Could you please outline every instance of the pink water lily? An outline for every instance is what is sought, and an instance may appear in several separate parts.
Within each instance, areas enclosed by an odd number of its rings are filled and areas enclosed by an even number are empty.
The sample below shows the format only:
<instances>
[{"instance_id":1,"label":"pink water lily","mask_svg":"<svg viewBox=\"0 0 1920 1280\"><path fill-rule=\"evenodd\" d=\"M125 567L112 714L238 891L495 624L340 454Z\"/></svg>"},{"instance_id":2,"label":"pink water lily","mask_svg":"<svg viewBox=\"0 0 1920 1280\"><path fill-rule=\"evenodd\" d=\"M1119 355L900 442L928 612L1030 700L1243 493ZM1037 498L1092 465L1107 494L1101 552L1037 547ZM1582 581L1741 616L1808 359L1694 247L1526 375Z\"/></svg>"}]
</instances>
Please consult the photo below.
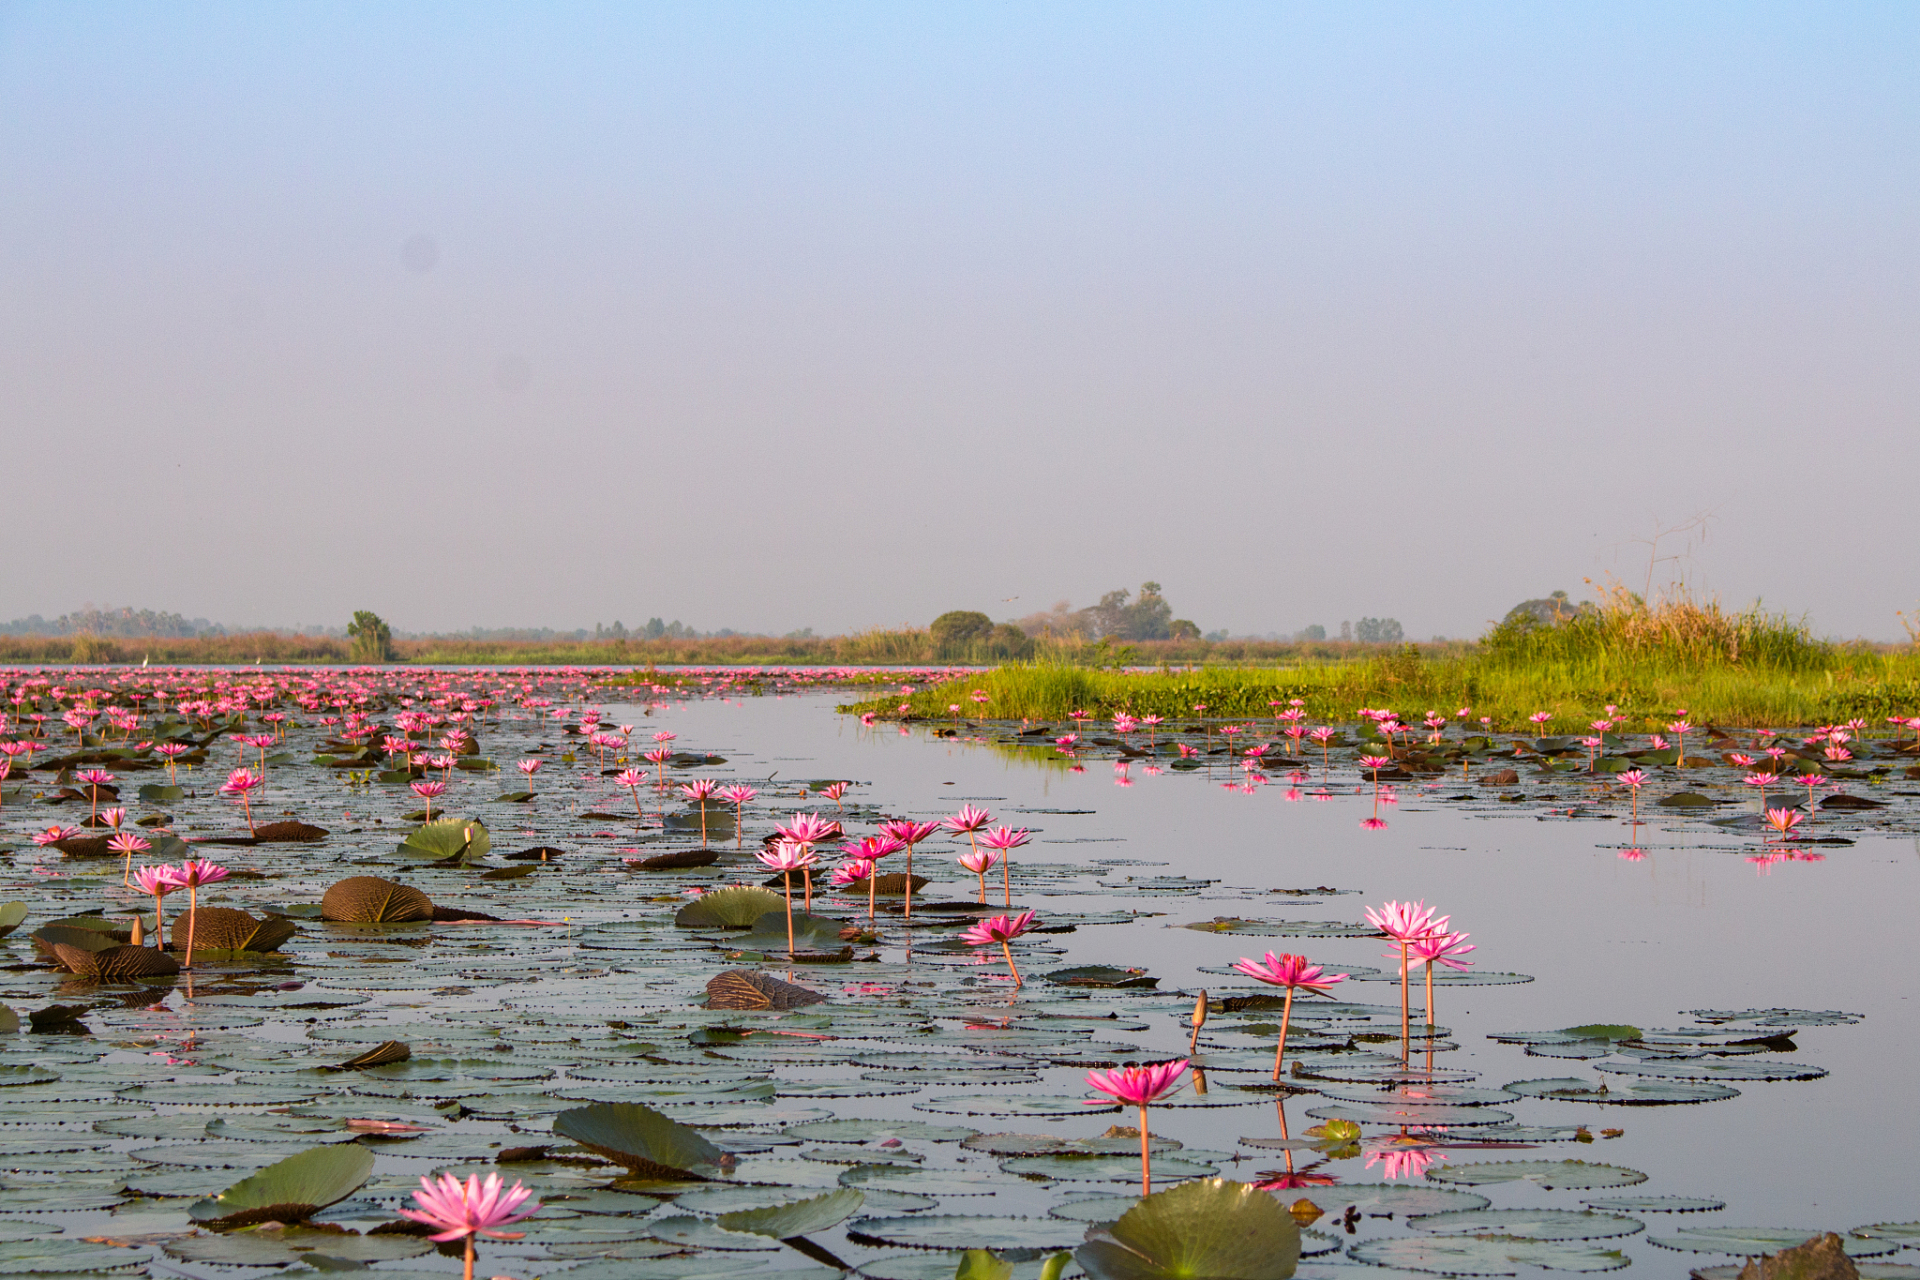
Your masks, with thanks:
<instances>
[{"instance_id":1,"label":"pink water lily","mask_svg":"<svg viewBox=\"0 0 1920 1280\"><path fill-rule=\"evenodd\" d=\"M914 848L918 843L932 835L941 828L938 822L918 822L908 819L898 819L883 824L881 832L899 841L907 853L906 879L903 914L907 919L911 919L912 899L912 860Z\"/></svg>"},{"instance_id":2,"label":"pink water lily","mask_svg":"<svg viewBox=\"0 0 1920 1280\"><path fill-rule=\"evenodd\" d=\"M997 916L978 922L961 933L961 940L970 946L977 947L997 944L1001 946L1016 988L1023 984L1010 952L1010 942L1031 930L1036 922L1035 912L1025 911L1015 916Z\"/></svg>"},{"instance_id":3,"label":"pink water lily","mask_svg":"<svg viewBox=\"0 0 1920 1280\"><path fill-rule=\"evenodd\" d=\"M1149 1105L1175 1091L1191 1063L1183 1059L1145 1066L1120 1067L1106 1072L1090 1071L1086 1078L1088 1085L1124 1104L1139 1107L1142 1169L1142 1196L1151 1195L1150 1166L1150 1144L1147 1115Z\"/></svg>"},{"instance_id":4,"label":"pink water lily","mask_svg":"<svg viewBox=\"0 0 1920 1280\"><path fill-rule=\"evenodd\" d=\"M1408 970L1408 957L1411 944L1422 939L1447 932L1449 917L1435 917L1435 910L1420 902L1389 901L1377 910L1370 907L1365 909L1366 920L1398 944L1402 971L1402 1010L1403 1056L1407 1053L1410 1036L1410 998Z\"/></svg>"},{"instance_id":5,"label":"pink water lily","mask_svg":"<svg viewBox=\"0 0 1920 1280\"><path fill-rule=\"evenodd\" d=\"M123 853L125 859L123 867L123 887L131 887L131 857L136 853L144 853L151 849L151 843L139 835L129 832L119 832L109 839L108 847L114 851Z\"/></svg>"},{"instance_id":6,"label":"pink water lily","mask_svg":"<svg viewBox=\"0 0 1920 1280\"><path fill-rule=\"evenodd\" d=\"M744 805L757 797L758 793L755 788L742 784L733 784L720 788L715 794L721 799L736 806L736 848L740 846L742 839Z\"/></svg>"},{"instance_id":7,"label":"pink water lily","mask_svg":"<svg viewBox=\"0 0 1920 1280\"><path fill-rule=\"evenodd\" d=\"M165 949L164 917L162 900L165 894L185 886L178 877L177 869L169 865L162 864L144 867L132 872L132 886L154 897L156 912L156 946Z\"/></svg>"},{"instance_id":8,"label":"pink water lily","mask_svg":"<svg viewBox=\"0 0 1920 1280\"><path fill-rule=\"evenodd\" d=\"M982 833L978 838L980 844L1000 854L1003 874L1003 905L1011 906L1010 884L1010 851L1030 843L1031 833L1026 829L1015 829L1002 826Z\"/></svg>"},{"instance_id":9,"label":"pink water lily","mask_svg":"<svg viewBox=\"0 0 1920 1280\"><path fill-rule=\"evenodd\" d=\"M531 1217L541 1207L538 1201L529 1202L532 1192L518 1180L508 1189L498 1173L489 1173L483 1182L477 1174L463 1182L454 1174L442 1174L437 1180L421 1177L421 1190L412 1194L419 1209L401 1208L397 1211L404 1217L437 1229L429 1238L439 1244L462 1238L466 1241L464 1280L472 1280L475 1260L475 1236L484 1235L492 1239L513 1240L522 1239L525 1233L500 1231L499 1228Z\"/></svg>"},{"instance_id":10,"label":"pink water lily","mask_svg":"<svg viewBox=\"0 0 1920 1280\"><path fill-rule=\"evenodd\" d=\"M790 958L795 948L792 912L792 894L791 875L793 871L807 869L819 863L819 858L806 845L781 839L768 848L757 852L756 857L772 870L782 873L784 880Z\"/></svg>"},{"instance_id":11,"label":"pink water lily","mask_svg":"<svg viewBox=\"0 0 1920 1280\"><path fill-rule=\"evenodd\" d=\"M219 882L229 877L230 873L227 868L205 860L187 859L173 870L175 884L188 889L190 895L188 940L182 968L191 970L195 928L197 921L197 890L200 886Z\"/></svg>"},{"instance_id":12,"label":"pink water lily","mask_svg":"<svg viewBox=\"0 0 1920 1280\"><path fill-rule=\"evenodd\" d=\"M1292 1005L1296 992L1303 990L1322 995L1335 983L1346 980L1346 974L1326 975L1320 966L1310 964L1305 956L1267 952L1262 962L1243 957L1233 966L1237 971L1264 983L1282 987L1286 993L1272 1078L1275 1082L1280 1080Z\"/></svg>"}]
</instances>

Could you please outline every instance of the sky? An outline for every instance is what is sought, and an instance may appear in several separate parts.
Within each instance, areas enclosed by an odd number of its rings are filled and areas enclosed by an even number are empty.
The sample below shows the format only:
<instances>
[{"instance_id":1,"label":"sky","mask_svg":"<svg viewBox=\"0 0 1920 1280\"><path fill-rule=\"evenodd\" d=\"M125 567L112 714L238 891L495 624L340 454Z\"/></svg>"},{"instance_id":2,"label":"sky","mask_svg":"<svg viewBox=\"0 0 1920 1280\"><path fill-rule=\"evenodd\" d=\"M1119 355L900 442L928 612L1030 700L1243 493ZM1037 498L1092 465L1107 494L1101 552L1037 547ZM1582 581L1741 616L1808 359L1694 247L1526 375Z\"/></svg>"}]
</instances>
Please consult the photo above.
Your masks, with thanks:
<instances>
[{"instance_id":1,"label":"sky","mask_svg":"<svg viewBox=\"0 0 1920 1280\"><path fill-rule=\"evenodd\" d=\"M404 631L680 619L703 629L854 631L974 608L1002 619L1156 580L1180 616L1243 635L1392 615L1411 637L1474 635L1520 600L1617 575L1808 617L1818 633L1893 639L1920 596L1912 566L1920 344L1920 7L1909 4L571 4L0 4L0 619L112 603L239 623L340 622L366 607Z\"/></svg>"}]
</instances>

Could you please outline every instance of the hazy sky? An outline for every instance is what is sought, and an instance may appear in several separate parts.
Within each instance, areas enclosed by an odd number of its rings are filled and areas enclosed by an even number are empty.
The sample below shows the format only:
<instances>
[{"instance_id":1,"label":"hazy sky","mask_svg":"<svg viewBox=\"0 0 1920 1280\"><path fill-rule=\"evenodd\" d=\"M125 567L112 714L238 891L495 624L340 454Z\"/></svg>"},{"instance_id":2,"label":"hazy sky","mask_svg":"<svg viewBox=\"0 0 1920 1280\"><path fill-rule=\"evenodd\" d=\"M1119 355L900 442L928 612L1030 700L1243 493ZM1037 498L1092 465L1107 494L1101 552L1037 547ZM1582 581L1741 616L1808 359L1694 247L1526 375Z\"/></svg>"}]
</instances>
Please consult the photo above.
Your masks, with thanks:
<instances>
[{"instance_id":1,"label":"hazy sky","mask_svg":"<svg viewBox=\"0 0 1920 1280\"><path fill-rule=\"evenodd\" d=\"M370 607L404 630L680 618L698 627L839 631L978 607L1000 618L1157 579L1181 616L1246 633L1392 614L1415 636L1473 634L1516 601L1614 571L1640 585L1655 524L1716 517L1687 567L1700 588L1810 616L1822 632L1889 637L1920 596L1916 392L1920 392L1920 5L690 4L0 4L0 619L110 601L238 622L336 621Z\"/></svg>"}]
</instances>

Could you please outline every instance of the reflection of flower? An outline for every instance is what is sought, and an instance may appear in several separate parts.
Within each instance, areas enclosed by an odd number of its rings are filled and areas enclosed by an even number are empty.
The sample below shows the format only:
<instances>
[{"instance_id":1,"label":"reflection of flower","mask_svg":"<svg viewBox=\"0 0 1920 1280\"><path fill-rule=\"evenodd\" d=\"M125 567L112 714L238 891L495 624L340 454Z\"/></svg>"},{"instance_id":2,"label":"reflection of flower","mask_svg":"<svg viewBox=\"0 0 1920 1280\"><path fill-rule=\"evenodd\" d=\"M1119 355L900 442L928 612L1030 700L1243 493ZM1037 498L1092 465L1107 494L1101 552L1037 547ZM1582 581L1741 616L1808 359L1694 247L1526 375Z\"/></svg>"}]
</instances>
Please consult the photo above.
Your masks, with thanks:
<instances>
[{"instance_id":1,"label":"reflection of flower","mask_svg":"<svg viewBox=\"0 0 1920 1280\"><path fill-rule=\"evenodd\" d=\"M1645 860L1647 856L1643 850L1637 847L1619 851L1617 856L1621 859L1636 862Z\"/></svg>"},{"instance_id":2,"label":"reflection of flower","mask_svg":"<svg viewBox=\"0 0 1920 1280\"><path fill-rule=\"evenodd\" d=\"M1263 1179L1255 1183L1257 1189L1266 1191L1302 1189L1312 1187L1337 1185L1338 1177L1305 1171L1299 1173L1274 1171L1267 1175L1260 1175Z\"/></svg>"},{"instance_id":3,"label":"reflection of flower","mask_svg":"<svg viewBox=\"0 0 1920 1280\"><path fill-rule=\"evenodd\" d=\"M1386 820L1375 817L1370 817L1361 821L1360 826L1366 830L1378 830L1385 829L1388 825Z\"/></svg>"},{"instance_id":4,"label":"reflection of flower","mask_svg":"<svg viewBox=\"0 0 1920 1280\"><path fill-rule=\"evenodd\" d=\"M1371 1168L1378 1162L1382 1167L1383 1176L1389 1180L1404 1177L1409 1179L1424 1176L1437 1157L1431 1149L1421 1146L1405 1146L1391 1144L1367 1151L1366 1167ZM1438 1155L1438 1159L1445 1160L1445 1155Z\"/></svg>"}]
</instances>

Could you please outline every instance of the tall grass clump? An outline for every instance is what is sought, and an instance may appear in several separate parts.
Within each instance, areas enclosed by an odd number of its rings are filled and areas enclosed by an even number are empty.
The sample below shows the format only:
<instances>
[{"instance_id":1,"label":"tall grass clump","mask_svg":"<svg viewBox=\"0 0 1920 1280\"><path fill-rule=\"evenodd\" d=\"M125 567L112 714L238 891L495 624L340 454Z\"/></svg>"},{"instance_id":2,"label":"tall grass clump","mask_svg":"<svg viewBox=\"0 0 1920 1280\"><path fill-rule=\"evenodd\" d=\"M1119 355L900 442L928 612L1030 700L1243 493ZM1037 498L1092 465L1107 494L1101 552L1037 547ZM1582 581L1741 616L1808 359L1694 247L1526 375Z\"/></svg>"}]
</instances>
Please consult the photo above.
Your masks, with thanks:
<instances>
[{"instance_id":1,"label":"tall grass clump","mask_svg":"<svg viewBox=\"0 0 1920 1280\"><path fill-rule=\"evenodd\" d=\"M1758 604L1740 613L1725 611L1717 600L1699 601L1682 585L1650 603L1617 583L1603 590L1601 601L1556 623L1543 622L1532 614L1516 613L1490 630L1481 642L1487 660L1512 665L1615 663L1648 664L1675 670L1738 666L1797 672L1821 671L1832 665L1838 646L1813 636L1805 620L1765 612Z\"/></svg>"}]
</instances>

